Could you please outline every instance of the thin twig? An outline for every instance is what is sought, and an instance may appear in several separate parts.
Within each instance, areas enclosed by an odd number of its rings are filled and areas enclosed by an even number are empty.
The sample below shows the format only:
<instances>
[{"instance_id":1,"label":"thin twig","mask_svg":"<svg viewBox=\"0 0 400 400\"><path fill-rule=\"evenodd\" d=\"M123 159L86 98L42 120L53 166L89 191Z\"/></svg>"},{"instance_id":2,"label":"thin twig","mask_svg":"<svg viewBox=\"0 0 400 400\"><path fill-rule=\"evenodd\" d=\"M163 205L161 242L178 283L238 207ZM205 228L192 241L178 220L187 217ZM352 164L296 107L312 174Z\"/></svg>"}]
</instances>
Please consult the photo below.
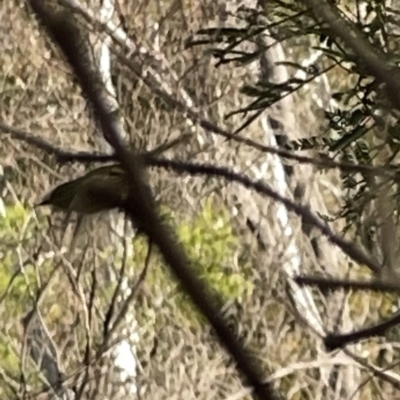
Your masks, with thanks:
<instances>
[{"instance_id":1,"label":"thin twig","mask_svg":"<svg viewBox=\"0 0 400 400\"><path fill-rule=\"evenodd\" d=\"M366 266L371 269L374 273L379 273L382 268L375 260L370 257L352 242L348 241L334 233L331 229L328 224L324 222L310 210L308 206L301 205L294 202L288 198L284 197L263 182L255 181L244 175L234 172L227 168L214 166L209 164L181 163L172 160L158 159L153 161L158 166L173 170L180 173L184 172L193 175L205 175L223 178L231 182L236 182L247 188L255 191L260 194L267 196L282 204L290 211L303 218L304 221L317 228L322 234L328 238L330 242L336 245L346 254L352 259L358 263Z\"/></svg>"},{"instance_id":2,"label":"thin twig","mask_svg":"<svg viewBox=\"0 0 400 400\"><path fill-rule=\"evenodd\" d=\"M369 42L361 30L341 15L338 9L332 2L316 0L302 0L302 3L308 7L314 15L317 21L325 23L331 33L331 36L334 40L341 39L345 49L354 54L353 61L359 68L363 70L367 69L377 80L385 84L385 89L389 99L395 108L400 109L400 68L390 64L389 56L380 49Z\"/></svg>"},{"instance_id":3,"label":"thin twig","mask_svg":"<svg viewBox=\"0 0 400 400\"><path fill-rule=\"evenodd\" d=\"M336 349L341 348L351 343L357 342L361 340L366 339L377 336L382 336L390 329L400 324L400 312L397 312L387 320L370 327L359 330L354 331L350 333L344 334L329 334L325 337L324 342L325 345L328 350L332 351Z\"/></svg>"},{"instance_id":4,"label":"thin twig","mask_svg":"<svg viewBox=\"0 0 400 400\"><path fill-rule=\"evenodd\" d=\"M152 252L152 242L150 238L148 241L148 248L146 257L144 267L139 276L135 284L131 290L128 296L121 307L118 314L115 318L113 322L111 327L108 332L108 338L110 338L121 323L123 319L126 315L129 307L134 299L137 295L139 291L145 280L150 264L150 260Z\"/></svg>"},{"instance_id":5,"label":"thin twig","mask_svg":"<svg viewBox=\"0 0 400 400\"><path fill-rule=\"evenodd\" d=\"M123 140L114 116L110 111L110 107L99 84L99 80L95 73L86 62L81 43L82 39L70 15L55 15L45 8L41 0L29 0L35 13L47 30L49 34L62 50L80 83L82 90L92 107L97 121L105 139L114 149L130 180L130 195L124 211L130 218L133 225L138 225L149 238L157 245L167 264L180 281L194 303L209 321L222 344L234 359L237 367L245 379L253 388L253 395L260 400L276 399L277 397L271 385L263 382L264 374L256 358L251 356L243 343L239 341L219 312L221 301L220 297L215 293L211 293L207 286L198 277L193 270L191 261L188 257L183 248L170 229L161 219L157 213L154 200L143 178L143 171L142 160L131 153Z\"/></svg>"},{"instance_id":6,"label":"thin twig","mask_svg":"<svg viewBox=\"0 0 400 400\"><path fill-rule=\"evenodd\" d=\"M297 276L292 279L300 286L317 286L320 290L324 291L347 290L364 290L382 292L387 292L400 293L400 284L395 282L386 282L375 280L365 281L351 280L347 280L330 278L326 278L310 276Z\"/></svg>"}]
</instances>

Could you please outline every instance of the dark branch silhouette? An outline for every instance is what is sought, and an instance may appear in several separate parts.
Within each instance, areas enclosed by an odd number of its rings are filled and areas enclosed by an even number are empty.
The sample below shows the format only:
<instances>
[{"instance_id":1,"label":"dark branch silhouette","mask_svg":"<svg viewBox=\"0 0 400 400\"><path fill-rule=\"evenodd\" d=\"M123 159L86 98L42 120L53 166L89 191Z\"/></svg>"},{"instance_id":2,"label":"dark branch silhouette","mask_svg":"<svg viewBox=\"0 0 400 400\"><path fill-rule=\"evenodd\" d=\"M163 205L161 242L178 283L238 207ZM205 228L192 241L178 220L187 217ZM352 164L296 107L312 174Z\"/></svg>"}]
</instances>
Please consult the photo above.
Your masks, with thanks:
<instances>
[{"instance_id":1,"label":"dark branch silhouette","mask_svg":"<svg viewBox=\"0 0 400 400\"><path fill-rule=\"evenodd\" d=\"M382 336L390 329L394 327L400 323L400 313L397 312L387 320L370 327L359 330L354 331L350 333L344 334L328 334L324 339L324 344L328 351L332 351L339 348L342 348L351 343L357 342L361 340L366 339L377 336Z\"/></svg>"},{"instance_id":2,"label":"dark branch silhouette","mask_svg":"<svg viewBox=\"0 0 400 400\"><path fill-rule=\"evenodd\" d=\"M264 375L255 358L251 356L245 347L230 329L218 310L222 300L215 293L211 293L193 271L190 260L168 226L161 219L157 213L152 195L143 177L143 164L141 158L132 154L127 145L121 137L115 117L112 113L103 92L96 72L91 69L83 48L82 39L70 13L56 14L45 8L41 0L31 0L30 3L36 15L51 37L61 49L79 81L84 95L91 105L96 119L105 139L113 147L118 158L129 177L130 185L130 199L125 207L125 211L135 225L139 225L142 230L159 249L165 260L181 283L194 303L209 321L221 343L231 355L246 381L253 389L253 395L258 399L278 399L270 383L264 383Z\"/></svg>"},{"instance_id":3,"label":"dark branch silhouette","mask_svg":"<svg viewBox=\"0 0 400 400\"><path fill-rule=\"evenodd\" d=\"M381 50L367 41L360 30L353 24L343 18L338 9L334 4L328 1L312 0L302 0L302 3L308 7L318 21L326 24L331 33L331 37L335 40L341 39L344 46L348 49L350 54L354 54L354 63L359 66L361 70L365 68L380 82L384 84L386 93L392 104L395 108L400 109L400 70L397 66L391 65L388 56Z\"/></svg>"}]
</instances>

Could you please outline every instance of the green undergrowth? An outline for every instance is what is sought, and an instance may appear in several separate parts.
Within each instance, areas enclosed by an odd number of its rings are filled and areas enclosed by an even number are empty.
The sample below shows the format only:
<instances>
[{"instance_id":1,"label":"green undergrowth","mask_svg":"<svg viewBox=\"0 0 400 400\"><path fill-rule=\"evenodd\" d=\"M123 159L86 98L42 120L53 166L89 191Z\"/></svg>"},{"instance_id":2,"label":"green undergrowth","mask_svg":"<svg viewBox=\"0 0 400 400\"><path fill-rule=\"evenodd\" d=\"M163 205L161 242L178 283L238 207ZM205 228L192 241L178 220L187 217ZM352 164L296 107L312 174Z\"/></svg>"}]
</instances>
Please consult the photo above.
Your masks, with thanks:
<instances>
[{"instance_id":1,"label":"green undergrowth","mask_svg":"<svg viewBox=\"0 0 400 400\"><path fill-rule=\"evenodd\" d=\"M50 271L49 264L43 263L43 269L39 275L32 266L32 261L28 258L25 250L38 228L37 222L30 210L17 203L5 208L5 214L0 216L0 317L2 324L0 339L0 368L6 373L17 378L21 370L21 358L23 330L21 318L25 315L29 305L33 304L33 300L37 293L42 279L46 279L46 272ZM32 379L37 380L30 374L28 381L30 384ZM5 390L6 386L0 382L0 386Z\"/></svg>"},{"instance_id":2,"label":"green undergrowth","mask_svg":"<svg viewBox=\"0 0 400 400\"><path fill-rule=\"evenodd\" d=\"M252 285L250 281L251 271L249 265L240 265L239 258L241 251L240 240L233 230L228 211L220 207L216 208L211 200L207 200L193 218L187 218L177 223L173 223L174 219L171 210L163 210L164 215L176 232L176 239L184 248L191 262L190 268L208 290L213 302L215 293L222 300L222 304L215 304L219 309L231 300L239 301L252 293ZM146 284L152 292L157 302L161 302L174 313L174 319L194 327L205 322L194 306L189 296L156 250L153 254L149 272L146 280ZM135 241L132 263L133 268L138 269L143 268L148 248L146 239L142 237ZM149 323L149 315L153 314L151 310L147 310L144 317L147 326Z\"/></svg>"},{"instance_id":3,"label":"green undergrowth","mask_svg":"<svg viewBox=\"0 0 400 400\"><path fill-rule=\"evenodd\" d=\"M12 375L18 374L20 370L21 340L23 333L21 319L33 306L38 290L49 278L53 270L58 268L52 258L42 261L39 266L34 260L29 260L47 227L47 221L36 216L31 210L18 203L6 207L5 215L0 216L0 238L2 245L0 251L0 316L6 328L0 336L0 367ZM228 211L221 207L216 207L211 200L204 202L194 218L186 218L174 224L174 212L164 209L163 213L177 234L176 240L183 245L191 261L192 270L209 290L211 294L218 293L222 303L215 305L220 308L229 301L239 301L252 292L252 285L249 278L251 271L249 265L240 265L239 259L241 250L240 241L233 230ZM151 265L145 283L151 293L151 300L141 310L136 302L134 306L141 331L153 331L157 312L155 302L160 307L164 316L169 319L172 313L176 323L200 328L205 322L191 302L189 297L155 249L151 259ZM146 237L140 237L133 242L133 255L128 261L127 275L133 285L143 267L148 249ZM61 323L52 319L51 309L64 300L65 284L53 284L46 293L46 297L40 306L48 323ZM97 292L98 302L106 309L116 285L112 285ZM105 263L111 259L118 266L122 259L116 249L108 248L101 252L100 257ZM37 382L37 371L28 366L29 383ZM87 275L90 275L90 266L87 266ZM65 279L61 270L59 279Z\"/></svg>"},{"instance_id":4,"label":"green undergrowth","mask_svg":"<svg viewBox=\"0 0 400 400\"><path fill-rule=\"evenodd\" d=\"M49 277L55 267L54 262L50 259L41 263L40 268L33 261L29 261L22 266L21 261L26 259L34 240L46 228L46 221L37 219L30 209L22 207L21 203L6 207L5 216L0 216L0 238L2 245L0 249L0 315L4 328L0 337L0 368L15 377L21 369L21 347L22 328L21 319L32 306L38 289ZM219 309L230 302L243 300L252 294L253 287L251 280L252 272L249 264L243 264L241 255L242 249L240 239L234 232L228 211L209 200L204 202L194 217L186 217L177 222L172 211L164 208L163 213L177 235L176 240L183 245L191 261L191 269L209 290L211 294L217 293L223 303L215 305ZM166 322L169 318L174 324L200 330L206 323L179 282L155 249L151 259L150 269L145 281L150 297L146 303L136 300L133 305L142 336L153 332L161 317ZM365 311L364 304L374 304L372 319L376 320L392 311L395 301L394 297L386 295L354 292L349 300L352 316L356 318ZM133 255L128 261L127 275L133 286L144 265L148 249L146 237L140 237L133 242ZM50 289L46 299L48 311L63 301L60 288ZM106 309L115 287L115 283L97 293L99 303ZM112 247L101 252L101 257L105 262L112 259L116 266L120 264L122 257L114 255L121 253ZM29 382L37 382L37 372L30 366ZM63 322L50 312L46 312L46 318L54 318L57 324ZM358 267L360 275L365 271L362 267ZM371 296L375 297L371 303Z\"/></svg>"}]
</instances>

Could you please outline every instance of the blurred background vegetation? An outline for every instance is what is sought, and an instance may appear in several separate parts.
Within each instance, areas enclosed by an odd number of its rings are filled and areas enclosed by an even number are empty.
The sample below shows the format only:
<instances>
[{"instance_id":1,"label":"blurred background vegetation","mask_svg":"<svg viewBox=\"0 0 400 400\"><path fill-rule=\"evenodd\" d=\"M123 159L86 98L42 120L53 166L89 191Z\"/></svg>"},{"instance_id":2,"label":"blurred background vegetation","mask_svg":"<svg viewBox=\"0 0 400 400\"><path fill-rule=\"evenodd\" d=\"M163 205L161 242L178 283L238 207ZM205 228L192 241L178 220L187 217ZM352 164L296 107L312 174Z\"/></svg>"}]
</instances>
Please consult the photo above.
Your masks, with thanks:
<instances>
[{"instance_id":1,"label":"blurred background vegetation","mask_svg":"<svg viewBox=\"0 0 400 400\"><path fill-rule=\"evenodd\" d=\"M328 27L317 22L313 13L297 1L118 1L112 19L138 47L129 52L123 46L111 45L112 80L129 142L142 151L149 150L182 134L191 133L191 139L165 152L164 157L226 166L270 185L284 196L307 206L332 228L365 251L394 280L398 273L398 192L399 112L389 101L384 87ZM76 163L59 163L54 156L1 131L0 314L3 327L0 332L0 394L4 399L53 398L52 389L61 396L51 379L43 356L41 363L32 351L40 335L27 325L48 332L39 347L50 353L63 387L75 388L74 398L112 398L125 399L140 398L249 399L228 356L222 351L205 320L197 312L155 249L150 258L149 271L136 294L129 296L147 262L147 241L124 226L123 233L115 227L126 224L115 212L86 218L74 237L75 218L62 233L63 215L33 208L54 185L76 177L93 166ZM350 278L371 278L371 271L363 265L358 265L300 218L289 213L285 224L277 203L237 185L209 177L192 177L154 168L148 171L149 183L191 259L197 275L222 296L221 312L237 335L248 345L281 395L287 399L344 398L399 398L398 330L347 348L351 351L327 354L309 318L301 314L288 282L288 267L295 256L300 260L299 273ZM106 149L76 80L56 48L40 29L26 1L4 0L0 6L0 123L33 134L64 150L89 151ZM326 331L348 331L376 322L398 310L398 295L353 291L321 292L310 288L317 316ZM398 66L399 5L388 0L320 2L331 5L376 48L385 52L387 65ZM318 159L372 167L359 171L305 164L273 155L205 131L139 79L135 65L145 77L157 71L171 96L184 103L187 95L206 120L254 142ZM80 16L76 18L94 47L105 37L96 26ZM77 2L83 9L99 13L99 3L89 0ZM126 366L121 357L132 350L137 365ZM111 340L105 334L117 319ZM375 167L391 173L375 175ZM277 178L280 166L285 177Z\"/></svg>"}]
</instances>

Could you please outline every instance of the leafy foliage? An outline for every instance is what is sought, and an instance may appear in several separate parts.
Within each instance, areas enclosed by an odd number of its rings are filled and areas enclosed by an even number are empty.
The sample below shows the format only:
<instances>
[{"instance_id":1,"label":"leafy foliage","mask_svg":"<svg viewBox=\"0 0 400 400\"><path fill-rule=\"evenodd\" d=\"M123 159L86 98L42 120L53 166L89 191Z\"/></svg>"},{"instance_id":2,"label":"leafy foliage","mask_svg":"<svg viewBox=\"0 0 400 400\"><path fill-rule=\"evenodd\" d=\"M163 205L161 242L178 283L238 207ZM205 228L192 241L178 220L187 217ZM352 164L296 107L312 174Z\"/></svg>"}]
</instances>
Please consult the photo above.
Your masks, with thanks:
<instances>
[{"instance_id":1,"label":"leafy foliage","mask_svg":"<svg viewBox=\"0 0 400 400\"><path fill-rule=\"evenodd\" d=\"M206 201L203 207L194 219L188 219L178 224L179 238L184 244L194 262L193 266L195 270L213 290L220 292L226 301L238 300L251 293L252 286L246 279L246 271L249 272L248 266L238 265L238 259L240 244L233 231L228 212L223 209L216 209L211 201ZM7 301L7 310L13 310L14 318L21 318L33 305L37 291L49 276L54 267L54 263L51 259L42 263L39 272L35 265L35 260L29 261L22 265L20 261L21 254L21 232L25 232L26 239L31 241L38 226L43 227L43 222L34 220L30 210L18 204L6 208L6 216L0 220L0 233L3 243L8 243L7 249L1 253L0 290L1 301ZM198 327L202 320L178 285L164 269L161 260L157 257L157 262L152 266L146 283L152 292L160 291L166 299L165 301L175 308L176 317L183 323ZM0 342L1 367L9 374L17 376L20 370L20 350L16 344L20 342L21 330L14 322L8 331L8 339L2 338ZM60 286L54 286L46 298L46 320L50 325L55 324L62 326L64 296L60 291ZM138 265L143 265L147 251L146 239L140 236L134 243L135 251L133 259L128 261L130 271L128 275L137 275ZM155 322L154 306L137 310L141 333L148 333ZM101 298L97 296L98 304L107 307L115 287L107 287ZM29 381L34 383L38 375L32 370L33 375L29 375ZM100 258L111 259L107 249ZM14 321L9 315L2 315L3 319ZM119 257L114 257L114 262L120 262ZM163 212L172 216L170 211ZM82 336L82 347L85 342ZM81 335L77 330L77 336Z\"/></svg>"},{"instance_id":2,"label":"leafy foliage","mask_svg":"<svg viewBox=\"0 0 400 400\"><path fill-rule=\"evenodd\" d=\"M246 266L238 265L237 255L240 250L240 244L239 239L234 233L229 214L226 209L219 210L214 207L211 200L208 200L199 214L193 221L187 221L178 227L178 233L190 256L194 261L194 268L204 280L206 284L214 290L218 290L226 300L236 299L240 301L241 297L250 291L251 287L246 280Z\"/></svg>"},{"instance_id":3,"label":"leafy foliage","mask_svg":"<svg viewBox=\"0 0 400 400\"><path fill-rule=\"evenodd\" d=\"M40 271L35 270L35 261L28 258L24 250L24 244L32 240L39 227L39 222L33 219L31 211L20 204L20 203L5 207L5 216L0 217L0 239L3 245L0 254L0 304L7 305L2 310L1 320L9 322L2 325L7 335L3 335L0 340L0 349L1 367L6 374L17 377L20 372L20 354L23 336L20 329L16 323L27 311L31 306L43 279L47 279L51 264L44 262ZM37 380L37 373L29 367L25 372L30 372L26 377L29 383Z\"/></svg>"},{"instance_id":4,"label":"leafy foliage","mask_svg":"<svg viewBox=\"0 0 400 400\"><path fill-rule=\"evenodd\" d=\"M251 295L252 289L249 266L240 264L239 259L241 249L239 239L233 230L228 211L224 209L217 209L213 204L212 200L207 200L195 218L185 220L176 224L177 234L193 262L193 269L208 287L213 291L217 291L226 302L236 301L241 302L245 296ZM174 304L181 316L176 315L176 319L181 319L183 323L198 326L198 323L203 321L202 316L195 311L192 304L180 286L170 274L163 268L162 261L158 259L157 264L151 267L147 283L152 291L161 293L168 303ZM142 265L147 251L144 239L135 241L135 253L133 265ZM151 310L146 310L146 319L144 326L149 324ZM173 216L172 211L164 210L164 215Z\"/></svg>"},{"instance_id":5,"label":"leafy foliage","mask_svg":"<svg viewBox=\"0 0 400 400\"><path fill-rule=\"evenodd\" d=\"M241 113L246 120L242 126L246 126L260 113L290 94L300 92L306 85L325 73L339 78L329 108L325 110L325 132L307 138L288 141L284 145L287 150L311 150L322 156L344 162L367 165L377 165L392 168L399 152L399 115L388 102L382 85L346 46L339 38L333 37L326 26L315 22L312 14L301 6L301 2L285 2L277 0L267 3L263 11L240 6L236 15L239 26L200 30L187 45L207 44L219 65L233 62L242 66L259 58L277 42L286 43L288 48L295 48L300 41L311 43L311 52L320 51L320 60L310 65L304 64L302 59L283 63L292 73L287 81L276 83L261 76L258 82L242 84L241 92L249 97L248 105L234 113ZM379 227L379 219L365 232L364 221L368 216L379 189L384 184L390 186L393 200L399 190L397 180L381 183L364 174L341 171L342 185L346 191L344 202L336 218L344 218L346 222L345 231L350 231L362 241L368 234L375 238L374 233ZM352 22L372 45L384 51L393 66L399 62L396 34L389 28L398 18L396 10L385 6L384 1L369 1L364 11L358 2L346 2L345 7ZM270 35L272 40L269 46L263 38ZM382 156L383 149L388 149L390 157ZM364 246L372 250L365 241Z\"/></svg>"}]
</instances>

